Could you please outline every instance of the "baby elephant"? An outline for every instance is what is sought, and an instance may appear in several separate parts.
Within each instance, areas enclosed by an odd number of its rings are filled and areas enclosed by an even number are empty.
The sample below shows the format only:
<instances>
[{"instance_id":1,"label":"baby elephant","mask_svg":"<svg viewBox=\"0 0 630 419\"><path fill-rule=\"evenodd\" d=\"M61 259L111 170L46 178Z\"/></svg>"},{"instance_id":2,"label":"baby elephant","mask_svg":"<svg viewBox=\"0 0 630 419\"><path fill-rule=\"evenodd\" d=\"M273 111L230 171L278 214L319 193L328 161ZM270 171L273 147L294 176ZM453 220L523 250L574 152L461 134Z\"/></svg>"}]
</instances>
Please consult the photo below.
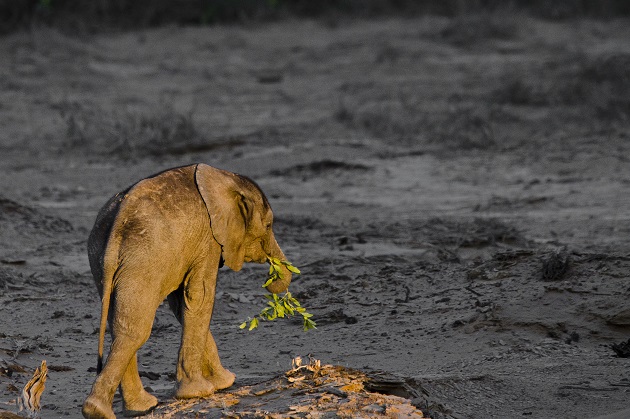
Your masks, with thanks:
<instances>
[{"instance_id":1,"label":"baby elephant","mask_svg":"<svg viewBox=\"0 0 630 419\"><path fill-rule=\"evenodd\" d=\"M265 263L269 257L287 260L274 237L272 229L273 214L265 195L253 181L245 177L202 164L197 164L168 170L141 181L111 198L99 213L88 241L89 262L102 302L98 355L98 376L83 406L83 415L87 418L115 418L111 403L116 389L120 384L126 415L140 415L154 409L158 400L144 389L138 373L136 353L149 337L157 308L165 298L183 328L177 366L175 397L180 398L204 397L234 384L235 375L221 365L215 342L209 329L214 302L217 271L224 264L238 272L245 262ZM267 287L271 293L286 291L292 275L285 267L281 278ZM108 320L113 341L104 368L102 364L105 328Z\"/></svg>"}]
</instances>

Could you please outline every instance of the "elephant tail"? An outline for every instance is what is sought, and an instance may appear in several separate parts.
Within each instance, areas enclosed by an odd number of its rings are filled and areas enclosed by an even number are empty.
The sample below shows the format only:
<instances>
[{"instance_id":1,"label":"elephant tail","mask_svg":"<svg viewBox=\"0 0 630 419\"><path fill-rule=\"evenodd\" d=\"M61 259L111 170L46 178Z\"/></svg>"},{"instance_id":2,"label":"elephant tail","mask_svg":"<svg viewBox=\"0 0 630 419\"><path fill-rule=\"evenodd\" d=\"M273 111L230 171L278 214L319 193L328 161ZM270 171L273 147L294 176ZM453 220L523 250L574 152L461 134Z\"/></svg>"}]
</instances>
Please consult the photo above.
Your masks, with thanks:
<instances>
[{"instance_id":1,"label":"elephant tail","mask_svg":"<svg viewBox=\"0 0 630 419\"><path fill-rule=\"evenodd\" d=\"M114 277L117 265L116 260L118 253L118 243L110 243L106 249L103 262L103 269L102 284L103 288L102 299L101 315L99 331L98 354L97 363L97 376L103 370L103 363L104 343L112 292Z\"/></svg>"}]
</instances>

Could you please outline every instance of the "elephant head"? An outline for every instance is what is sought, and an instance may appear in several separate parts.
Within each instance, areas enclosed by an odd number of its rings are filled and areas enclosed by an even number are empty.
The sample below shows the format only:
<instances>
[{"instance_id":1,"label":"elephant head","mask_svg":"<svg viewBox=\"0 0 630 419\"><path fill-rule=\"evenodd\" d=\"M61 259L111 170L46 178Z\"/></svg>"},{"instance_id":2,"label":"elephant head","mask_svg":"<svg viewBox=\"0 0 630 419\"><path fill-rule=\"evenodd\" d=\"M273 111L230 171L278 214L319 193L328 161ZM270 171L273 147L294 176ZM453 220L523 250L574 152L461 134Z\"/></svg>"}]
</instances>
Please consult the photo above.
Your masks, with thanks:
<instances>
[{"instance_id":1,"label":"elephant head","mask_svg":"<svg viewBox=\"0 0 630 419\"><path fill-rule=\"evenodd\" d=\"M250 179L236 174L211 167L200 163L196 168L195 177L197 187L207 209L214 239L221 245L224 263L232 270L237 271L241 269L244 262L265 263L270 256L284 261L286 259L274 236L272 228L273 214L267 199L257 184ZM281 275L281 279L275 281L267 287L268 292L279 293L286 291L291 280L291 272L283 266Z\"/></svg>"}]
</instances>

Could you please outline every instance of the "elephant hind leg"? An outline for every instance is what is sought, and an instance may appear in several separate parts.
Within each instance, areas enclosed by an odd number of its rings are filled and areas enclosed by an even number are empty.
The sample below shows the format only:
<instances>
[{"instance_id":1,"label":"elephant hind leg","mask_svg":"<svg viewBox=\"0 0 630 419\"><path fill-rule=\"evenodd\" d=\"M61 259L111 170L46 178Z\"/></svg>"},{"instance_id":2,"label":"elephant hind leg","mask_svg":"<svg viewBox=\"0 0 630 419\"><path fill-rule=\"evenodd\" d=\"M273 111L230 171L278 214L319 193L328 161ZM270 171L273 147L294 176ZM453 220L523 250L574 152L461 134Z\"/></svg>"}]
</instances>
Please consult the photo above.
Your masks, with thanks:
<instances>
[{"instance_id":1,"label":"elephant hind leg","mask_svg":"<svg viewBox=\"0 0 630 419\"><path fill-rule=\"evenodd\" d=\"M115 418L112 408L113 397L117 387L121 385L126 410L132 411L141 410L149 410L156 405L157 400L145 391L140 380L137 369L136 353L149 337L157 306L158 299L146 294L126 290L122 286L117 289L113 298L113 304L114 312L111 318L112 342L108 357L103 369L97 378L88 397L83 406L83 415L87 418Z\"/></svg>"},{"instance_id":2,"label":"elephant hind leg","mask_svg":"<svg viewBox=\"0 0 630 419\"><path fill-rule=\"evenodd\" d=\"M123 376L121 383L121 387L123 398L125 416L138 416L146 414L153 410L157 406L158 402L157 398L146 391L139 376L137 364L137 353L130 362Z\"/></svg>"},{"instance_id":3,"label":"elephant hind leg","mask_svg":"<svg viewBox=\"0 0 630 419\"><path fill-rule=\"evenodd\" d=\"M121 335L116 335L112 343L109 355L105 366L97 378L88 397L85 401L83 407L83 414L85 418L109 418L114 419L115 415L112 408L114 394L124 375L131 361L135 356L136 352L143 344L144 340L129 336Z\"/></svg>"}]
</instances>

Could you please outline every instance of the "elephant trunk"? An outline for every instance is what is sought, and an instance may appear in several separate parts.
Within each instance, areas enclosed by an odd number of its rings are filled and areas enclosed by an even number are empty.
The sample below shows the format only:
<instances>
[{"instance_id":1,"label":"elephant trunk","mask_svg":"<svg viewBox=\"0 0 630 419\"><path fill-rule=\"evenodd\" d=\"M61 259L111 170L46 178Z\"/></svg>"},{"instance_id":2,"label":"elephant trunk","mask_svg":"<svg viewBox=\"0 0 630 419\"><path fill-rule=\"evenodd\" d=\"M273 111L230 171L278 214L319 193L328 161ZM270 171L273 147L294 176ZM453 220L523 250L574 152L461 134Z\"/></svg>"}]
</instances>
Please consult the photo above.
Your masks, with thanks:
<instances>
[{"instance_id":1,"label":"elephant trunk","mask_svg":"<svg viewBox=\"0 0 630 419\"><path fill-rule=\"evenodd\" d=\"M292 278L292 274L283 264L280 274L280 278L276 280L266 287L267 290L272 293L277 294L284 292L287 290ZM269 256L276 258L282 261L286 261L287 259L283 253L277 242L272 234L270 242L270 249Z\"/></svg>"}]
</instances>

